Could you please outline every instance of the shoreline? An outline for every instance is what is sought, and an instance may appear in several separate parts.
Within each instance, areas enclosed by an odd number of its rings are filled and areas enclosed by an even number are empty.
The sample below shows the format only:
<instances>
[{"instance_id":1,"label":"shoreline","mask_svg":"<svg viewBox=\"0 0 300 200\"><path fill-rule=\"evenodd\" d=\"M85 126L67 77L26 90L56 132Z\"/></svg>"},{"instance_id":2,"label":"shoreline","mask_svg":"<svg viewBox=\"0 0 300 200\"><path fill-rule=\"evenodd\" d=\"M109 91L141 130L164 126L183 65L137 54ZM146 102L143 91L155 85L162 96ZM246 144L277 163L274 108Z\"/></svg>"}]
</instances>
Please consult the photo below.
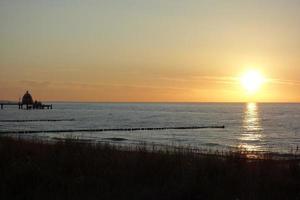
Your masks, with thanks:
<instances>
[{"instance_id":1,"label":"shoreline","mask_svg":"<svg viewBox=\"0 0 300 200\"><path fill-rule=\"evenodd\" d=\"M48 139L30 136L29 138L24 137L23 138L24 134L0 134L0 137L25 140L29 142L35 141L40 142L47 144L54 144L60 142L66 142L81 143L89 145L109 145L114 147L120 150L131 151L135 151L135 149L142 148L150 152L164 152L162 151L171 152L185 152L208 156L214 156L225 157L231 154L239 154L239 156L248 159L256 159L289 160L300 160L300 152L297 148L296 150L292 149L288 152L258 151L252 150L248 150L242 147L235 147L213 148L204 146L202 147L195 147L169 144L160 144L143 142L133 143L121 143L128 140L128 139L120 137L114 137L102 138L102 140L84 139L79 138L75 137L58 137L48 138Z\"/></svg>"},{"instance_id":2,"label":"shoreline","mask_svg":"<svg viewBox=\"0 0 300 200\"><path fill-rule=\"evenodd\" d=\"M192 152L180 150L175 151L150 151L142 147L133 147L127 150L113 145L84 143L68 140L49 143L39 140L28 140L0 137L0 196L4 199L137 199L298 199L300 195L300 159L288 160L258 159L249 159L240 152L229 154L225 156L198 154Z\"/></svg>"}]
</instances>

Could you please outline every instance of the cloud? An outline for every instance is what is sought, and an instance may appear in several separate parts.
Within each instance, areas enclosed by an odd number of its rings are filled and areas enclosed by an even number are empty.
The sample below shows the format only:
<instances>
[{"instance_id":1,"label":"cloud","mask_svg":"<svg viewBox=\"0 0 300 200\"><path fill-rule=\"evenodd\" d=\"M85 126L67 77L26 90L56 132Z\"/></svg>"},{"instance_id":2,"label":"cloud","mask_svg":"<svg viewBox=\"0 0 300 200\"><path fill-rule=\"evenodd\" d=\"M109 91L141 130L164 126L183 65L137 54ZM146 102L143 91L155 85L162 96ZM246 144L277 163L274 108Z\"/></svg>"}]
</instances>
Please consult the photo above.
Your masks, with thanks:
<instances>
[{"instance_id":1,"label":"cloud","mask_svg":"<svg viewBox=\"0 0 300 200\"><path fill-rule=\"evenodd\" d=\"M28 80L22 80L17 82L19 83L17 84L23 85L21 86L32 87L48 87L52 84L51 83L50 81L44 81Z\"/></svg>"},{"instance_id":2,"label":"cloud","mask_svg":"<svg viewBox=\"0 0 300 200\"><path fill-rule=\"evenodd\" d=\"M296 80L292 80L276 79L268 79L267 81L271 83L279 84L284 85L296 86L300 86L300 81Z\"/></svg>"},{"instance_id":3,"label":"cloud","mask_svg":"<svg viewBox=\"0 0 300 200\"><path fill-rule=\"evenodd\" d=\"M187 78L176 78L164 77L160 77L160 79L169 81L186 82L212 82L220 84L233 84L235 83L240 79L236 77L222 76L224 77L210 76L191 76Z\"/></svg>"},{"instance_id":4,"label":"cloud","mask_svg":"<svg viewBox=\"0 0 300 200\"><path fill-rule=\"evenodd\" d=\"M191 88L183 87L179 87L161 86L144 85L138 84L130 84L112 83L102 83L96 84L88 83L70 82L65 82L64 85L70 86L90 88L92 89L96 89L102 87L124 87L133 88L150 89L157 89L162 90L160 89L177 90L191 90Z\"/></svg>"},{"instance_id":5,"label":"cloud","mask_svg":"<svg viewBox=\"0 0 300 200\"><path fill-rule=\"evenodd\" d=\"M161 77L160 79L169 81L186 82L211 82L221 84L235 84L239 82L240 80L240 78L239 77L221 76L220 77L216 76L191 76L188 78L179 78ZM300 82L299 80L295 80L277 79L272 78L265 80L269 83L279 84L284 85L296 86L300 86Z\"/></svg>"},{"instance_id":6,"label":"cloud","mask_svg":"<svg viewBox=\"0 0 300 200\"><path fill-rule=\"evenodd\" d=\"M163 89L172 90L193 90L192 88L182 87L159 86L150 85L134 84L111 83L86 83L82 82L66 81L61 82L59 81L52 82L48 81L28 80L23 80L21 81L13 82L14 84L12 85L20 85L29 88L38 88L42 87L62 89L93 89L97 89L105 87L123 87L132 88L151 89L155 89L159 90Z\"/></svg>"}]
</instances>

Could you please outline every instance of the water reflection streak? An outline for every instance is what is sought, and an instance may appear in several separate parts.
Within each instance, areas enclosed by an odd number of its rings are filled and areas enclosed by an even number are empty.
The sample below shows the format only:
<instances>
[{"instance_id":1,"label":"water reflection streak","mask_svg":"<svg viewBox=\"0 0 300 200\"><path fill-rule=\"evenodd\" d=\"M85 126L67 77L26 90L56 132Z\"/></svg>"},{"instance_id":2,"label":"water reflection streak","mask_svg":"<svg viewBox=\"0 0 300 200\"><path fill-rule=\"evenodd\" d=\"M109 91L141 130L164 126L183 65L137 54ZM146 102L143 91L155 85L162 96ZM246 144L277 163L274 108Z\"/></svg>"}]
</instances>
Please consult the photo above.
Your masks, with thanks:
<instances>
[{"instance_id":1,"label":"water reflection streak","mask_svg":"<svg viewBox=\"0 0 300 200\"><path fill-rule=\"evenodd\" d=\"M261 118L260 118L258 105L255 103L248 103L246 106L244 113L243 128L244 131L239 139L240 141L239 147L248 151L262 151L261 146L257 144L257 142L262 140L263 138L263 129L261 125Z\"/></svg>"}]
</instances>

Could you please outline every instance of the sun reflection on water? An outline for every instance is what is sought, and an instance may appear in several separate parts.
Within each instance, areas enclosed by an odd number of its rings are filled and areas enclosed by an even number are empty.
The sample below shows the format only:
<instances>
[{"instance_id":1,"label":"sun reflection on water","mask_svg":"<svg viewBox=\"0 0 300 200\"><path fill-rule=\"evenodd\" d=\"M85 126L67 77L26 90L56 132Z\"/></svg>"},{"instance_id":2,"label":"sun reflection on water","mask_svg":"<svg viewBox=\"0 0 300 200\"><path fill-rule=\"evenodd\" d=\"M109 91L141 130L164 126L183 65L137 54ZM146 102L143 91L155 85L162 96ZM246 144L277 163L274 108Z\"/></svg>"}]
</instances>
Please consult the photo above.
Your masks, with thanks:
<instances>
[{"instance_id":1,"label":"sun reflection on water","mask_svg":"<svg viewBox=\"0 0 300 200\"><path fill-rule=\"evenodd\" d=\"M248 103L246 106L244 113L243 128L244 129L243 133L239 139L240 143L239 147L245 150L250 151L261 151L261 147L257 142L261 141L263 136L262 135L263 129L261 125L261 119L259 115L258 105L255 103Z\"/></svg>"}]
</instances>

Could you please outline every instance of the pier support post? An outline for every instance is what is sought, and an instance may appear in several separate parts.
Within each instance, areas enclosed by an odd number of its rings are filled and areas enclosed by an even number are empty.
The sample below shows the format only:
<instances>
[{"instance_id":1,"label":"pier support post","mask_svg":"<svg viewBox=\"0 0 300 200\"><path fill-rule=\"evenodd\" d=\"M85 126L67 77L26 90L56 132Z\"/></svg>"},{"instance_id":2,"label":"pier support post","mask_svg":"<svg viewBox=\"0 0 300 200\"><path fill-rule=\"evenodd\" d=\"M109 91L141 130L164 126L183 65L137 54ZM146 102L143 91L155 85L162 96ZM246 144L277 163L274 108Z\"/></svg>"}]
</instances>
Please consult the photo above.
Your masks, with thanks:
<instances>
[{"instance_id":1,"label":"pier support post","mask_svg":"<svg viewBox=\"0 0 300 200\"><path fill-rule=\"evenodd\" d=\"M1 109L3 109L3 104L1 104Z\"/></svg>"}]
</instances>

